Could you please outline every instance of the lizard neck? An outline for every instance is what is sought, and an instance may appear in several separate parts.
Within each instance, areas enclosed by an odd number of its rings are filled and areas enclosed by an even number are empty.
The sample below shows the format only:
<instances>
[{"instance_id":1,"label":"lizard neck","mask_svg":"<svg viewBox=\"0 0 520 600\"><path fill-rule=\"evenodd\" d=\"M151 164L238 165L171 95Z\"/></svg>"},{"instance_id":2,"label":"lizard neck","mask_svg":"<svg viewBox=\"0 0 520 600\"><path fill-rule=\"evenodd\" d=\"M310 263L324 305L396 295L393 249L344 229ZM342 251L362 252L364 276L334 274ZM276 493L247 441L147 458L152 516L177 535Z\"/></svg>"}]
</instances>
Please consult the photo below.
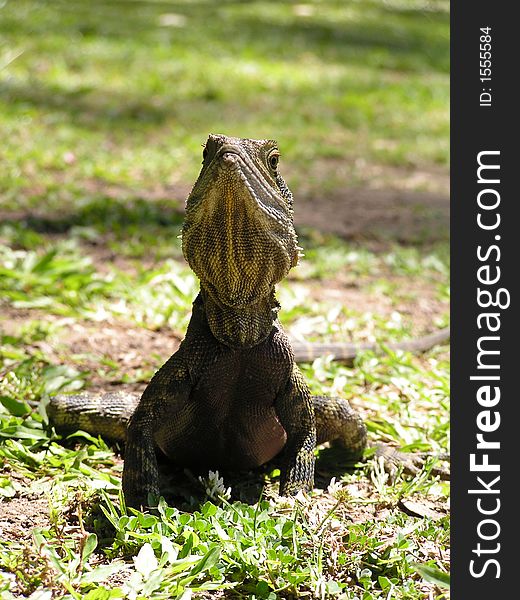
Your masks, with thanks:
<instances>
[{"instance_id":1,"label":"lizard neck","mask_svg":"<svg viewBox=\"0 0 520 600\"><path fill-rule=\"evenodd\" d=\"M280 306L274 295L274 286L269 295L261 298L253 304L238 308L224 305L201 284L201 296L208 324L212 333L218 341L232 348L250 348L264 341L269 335L276 320Z\"/></svg>"}]
</instances>

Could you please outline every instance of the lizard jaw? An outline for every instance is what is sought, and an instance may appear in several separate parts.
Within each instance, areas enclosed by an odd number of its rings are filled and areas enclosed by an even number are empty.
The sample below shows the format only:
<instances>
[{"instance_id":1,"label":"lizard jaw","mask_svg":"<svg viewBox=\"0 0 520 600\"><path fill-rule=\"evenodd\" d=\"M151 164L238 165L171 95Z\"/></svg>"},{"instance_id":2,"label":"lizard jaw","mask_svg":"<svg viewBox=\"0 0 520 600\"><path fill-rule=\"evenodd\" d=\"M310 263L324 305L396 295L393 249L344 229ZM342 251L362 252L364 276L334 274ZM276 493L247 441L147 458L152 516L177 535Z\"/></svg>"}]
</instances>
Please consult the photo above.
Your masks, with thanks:
<instances>
[{"instance_id":1,"label":"lizard jaw","mask_svg":"<svg viewBox=\"0 0 520 600\"><path fill-rule=\"evenodd\" d=\"M190 266L210 293L223 305L238 309L248 307L271 295L275 284L285 277L298 260L298 246L292 220L292 207L281 191L261 156L264 146L271 147L274 142L252 140L252 147L236 143L234 138L226 138L222 136L210 136L210 141L216 145L211 156L207 158L186 204L186 218L182 234L184 254Z\"/></svg>"}]
</instances>

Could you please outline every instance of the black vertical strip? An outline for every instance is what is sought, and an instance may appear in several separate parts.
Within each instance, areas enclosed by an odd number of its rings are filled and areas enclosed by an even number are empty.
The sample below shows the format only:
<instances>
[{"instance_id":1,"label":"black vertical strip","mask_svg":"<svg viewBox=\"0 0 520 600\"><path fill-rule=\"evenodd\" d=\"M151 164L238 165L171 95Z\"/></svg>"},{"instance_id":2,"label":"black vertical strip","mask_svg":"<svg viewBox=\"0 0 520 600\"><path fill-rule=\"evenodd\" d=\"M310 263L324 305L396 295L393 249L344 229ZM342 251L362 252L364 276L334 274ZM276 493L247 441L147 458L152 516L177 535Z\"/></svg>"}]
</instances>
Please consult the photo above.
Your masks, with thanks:
<instances>
[{"instance_id":1,"label":"black vertical strip","mask_svg":"<svg viewBox=\"0 0 520 600\"><path fill-rule=\"evenodd\" d=\"M511 2L451 2L451 150L452 362L452 600L517 597L518 593L515 552L520 534L519 519L520 501L517 489L520 434L516 408L519 396L520 365L516 365L520 334L517 298L512 288L520 265L520 229L517 214L518 192L512 188L520 166L516 139L520 133L518 113L514 109L518 51L515 44L519 36ZM479 160L483 167L478 175Z\"/></svg>"}]
</instances>

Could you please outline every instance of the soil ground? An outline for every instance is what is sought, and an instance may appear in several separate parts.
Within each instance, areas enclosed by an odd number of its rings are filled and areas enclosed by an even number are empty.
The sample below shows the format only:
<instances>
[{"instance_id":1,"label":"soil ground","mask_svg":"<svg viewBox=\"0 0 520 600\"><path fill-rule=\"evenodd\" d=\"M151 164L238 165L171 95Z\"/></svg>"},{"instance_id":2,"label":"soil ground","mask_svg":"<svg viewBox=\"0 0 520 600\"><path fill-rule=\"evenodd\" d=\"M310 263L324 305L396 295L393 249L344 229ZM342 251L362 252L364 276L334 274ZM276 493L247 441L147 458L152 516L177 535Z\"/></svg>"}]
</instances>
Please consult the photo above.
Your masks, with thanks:
<instances>
[{"instance_id":1,"label":"soil ground","mask_svg":"<svg viewBox=\"0 0 520 600\"><path fill-rule=\"evenodd\" d=\"M297 200L296 223L298 228L311 228L325 234L335 234L348 240L366 244L370 249L383 252L390 243L427 245L449 238L448 176L435 174L436 192L420 192L403 189L386 190L363 188L346 190L343 194L330 195L317 199L303 195ZM89 389L98 390L123 386L130 391L142 392L151 373L174 352L182 338L183 332L168 329L150 330L120 321L98 323L68 319L40 311L3 307L0 328L7 334L15 334L28 320L43 319L59 325L58 334L49 341L33 343L53 362L67 364L73 359L78 368L90 371ZM46 526L49 522L49 504L42 496L28 492L3 504L0 519L0 535L10 540L25 540L34 526ZM346 275L339 272L335 277L310 286L309 293L314 300L334 300L350 306L362 305L377 314L388 315L396 308L383 294L369 295L355 287ZM409 316L415 333L424 333L445 307L435 298L434 289L423 282L421 290L412 289L413 282L394 275L390 282L399 286L403 299L399 311ZM119 269L132 271L131 262L115 254L99 239L95 247L89 246L88 251L97 269L102 271L109 264L116 264ZM420 504L400 507L404 511L437 518L445 514L444 503L421 499ZM383 517L384 506L368 503L348 517L355 522ZM106 373L96 374L101 357L118 365L109 378ZM325 462L317 471L317 485L325 486L331 475ZM11 212L1 215L8 220L27 220L31 215ZM155 190L149 194L149 201L166 196L167 190ZM368 487L364 490L351 490L355 494L366 496L371 493ZM120 196L122 190L113 190L113 194ZM60 239L66 234L50 234ZM123 383L124 376L132 381Z\"/></svg>"}]
</instances>

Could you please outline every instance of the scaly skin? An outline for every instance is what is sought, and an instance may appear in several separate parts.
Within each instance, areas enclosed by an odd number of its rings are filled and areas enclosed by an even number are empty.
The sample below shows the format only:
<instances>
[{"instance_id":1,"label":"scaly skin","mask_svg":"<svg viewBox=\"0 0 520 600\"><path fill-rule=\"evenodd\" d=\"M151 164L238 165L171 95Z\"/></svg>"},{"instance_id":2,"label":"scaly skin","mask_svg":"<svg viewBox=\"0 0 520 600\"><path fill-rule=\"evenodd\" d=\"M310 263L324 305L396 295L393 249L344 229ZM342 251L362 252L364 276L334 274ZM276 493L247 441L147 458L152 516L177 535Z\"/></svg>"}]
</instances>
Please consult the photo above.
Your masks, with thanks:
<instances>
[{"instance_id":1,"label":"scaly skin","mask_svg":"<svg viewBox=\"0 0 520 600\"><path fill-rule=\"evenodd\" d=\"M210 134L205 146L202 170L188 198L182 236L184 256L200 280L200 292L194 304L192 317L184 340L176 353L157 373L146 390L128 425L123 485L126 502L132 506L144 506L148 495L159 495L155 447L180 464L194 467L239 469L256 467L272 459L284 449L279 493L289 495L312 488L314 477L314 450L316 443L316 421L313 401L301 373L295 363L292 348L277 318L279 307L275 297L275 286L298 261L299 250L293 223L292 195L278 172L278 149L275 141L239 139ZM356 419L356 427L363 440L358 446L362 455L365 437L365 427ZM325 408L319 422L325 421L329 411Z\"/></svg>"},{"instance_id":2,"label":"scaly skin","mask_svg":"<svg viewBox=\"0 0 520 600\"><path fill-rule=\"evenodd\" d=\"M253 140L210 135L204 147L202 170L188 198L182 236L183 255L200 280L200 292L194 302L192 315L185 337L178 350L153 377L136 407L136 398L90 396L85 394L69 397L59 396L51 401L51 416L57 425L72 427L75 418L82 429L121 440L127 421L123 489L127 506L146 507L148 498L160 495L156 449L178 464L195 468L250 469L282 455L280 494L289 496L314 487L314 449L317 443L338 440L354 460L362 457L366 444L366 427L345 399L312 397L296 362L293 349L278 320L279 305L275 297L275 286L297 264L300 250L293 224L293 198L278 170L278 147L273 140Z\"/></svg>"}]
</instances>

